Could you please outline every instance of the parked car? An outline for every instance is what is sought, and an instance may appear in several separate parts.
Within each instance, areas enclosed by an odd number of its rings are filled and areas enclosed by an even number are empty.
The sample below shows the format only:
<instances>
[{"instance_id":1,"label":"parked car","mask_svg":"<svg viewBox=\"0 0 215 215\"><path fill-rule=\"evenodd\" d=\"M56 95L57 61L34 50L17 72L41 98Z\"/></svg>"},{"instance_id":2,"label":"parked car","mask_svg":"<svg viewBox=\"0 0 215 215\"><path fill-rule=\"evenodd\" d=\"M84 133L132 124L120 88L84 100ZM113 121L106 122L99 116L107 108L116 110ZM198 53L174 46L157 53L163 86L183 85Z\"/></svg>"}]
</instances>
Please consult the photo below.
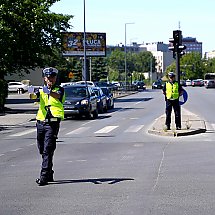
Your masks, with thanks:
<instances>
[{"instance_id":1,"label":"parked car","mask_svg":"<svg viewBox=\"0 0 215 215\"><path fill-rule=\"evenodd\" d=\"M107 108L109 109L113 109L114 107L114 100L113 93L112 93L110 88L108 87L101 87L102 90L105 95L106 95L107 99Z\"/></svg>"},{"instance_id":2,"label":"parked car","mask_svg":"<svg viewBox=\"0 0 215 215\"><path fill-rule=\"evenodd\" d=\"M184 80L180 80L180 85L183 86L187 86L186 83L186 81Z\"/></svg>"},{"instance_id":3,"label":"parked car","mask_svg":"<svg viewBox=\"0 0 215 215\"><path fill-rule=\"evenodd\" d=\"M141 90L139 89L145 90L146 88L145 83L142 81L135 81L134 80L133 85L135 88L135 90Z\"/></svg>"},{"instance_id":4,"label":"parked car","mask_svg":"<svg viewBox=\"0 0 215 215\"><path fill-rule=\"evenodd\" d=\"M93 89L97 96L97 104L98 112L100 113L107 112L107 98L105 94L103 92L100 87L93 87Z\"/></svg>"},{"instance_id":5,"label":"parked car","mask_svg":"<svg viewBox=\"0 0 215 215\"><path fill-rule=\"evenodd\" d=\"M192 81L188 79L187 81L186 79L186 86L191 86L192 85Z\"/></svg>"},{"instance_id":6,"label":"parked car","mask_svg":"<svg viewBox=\"0 0 215 215\"><path fill-rule=\"evenodd\" d=\"M152 89L162 89L163 87L162 82L160 81L156 81L152 83Z\"/></svg>"},{"instance_id":7,"label":"parked car","mask_svg":"<svg viewBox=\"0 0 215 215\"><path fill-rule=\"evenodd\" d=\"M63 105L64 107L65 117L70 116L84 116L89 119L94 117L94 119L98 117L97 101L97 97L91 86L89 86L74 84L76 85L70 85L64 86L65 92L65 101Z\"/></svg>"},{"instance_id":8,"label":"parked car","mask_svg":"<svg viewBox=\"0 0 215 215\"><path fill-rule=\"evenodd\" d=\"M28 85L26 85L21 82L9 82L8 85L8 91L11 92L23 93L28 91Z\"/></svg>"},{"instance_id":9,"label":"parked car","mask_svg":"<svg viewBox=\"0 0 215 215\"><path fill-rule=\"evenodd\" d=\"M208 80L205 82L205 86L208 90L208 88L215 88L215 80Z\"/></svg>"},{"instance_id":10,"label":"parked car","mask_svg":"<svg viewBox=\"0 0 215 215\"><path fill-rule=\"evenodd\" d=\"M204 86L204 81L201 79L195 79L197 80L193 80L192 83L192 87L199 86L201 87Z\"/></svg>"},{"instance_id":11,"label":"parked car","mask_svg":"<svg viewBox=\"0 0 215 215\"><path fill-rule=\"evenodd\" d=\"M79 81L77 82L76 83L76 84L87 85L89 85L95 87L95 86L94 82L90 81Z\"/></svg>"}]
</instances>

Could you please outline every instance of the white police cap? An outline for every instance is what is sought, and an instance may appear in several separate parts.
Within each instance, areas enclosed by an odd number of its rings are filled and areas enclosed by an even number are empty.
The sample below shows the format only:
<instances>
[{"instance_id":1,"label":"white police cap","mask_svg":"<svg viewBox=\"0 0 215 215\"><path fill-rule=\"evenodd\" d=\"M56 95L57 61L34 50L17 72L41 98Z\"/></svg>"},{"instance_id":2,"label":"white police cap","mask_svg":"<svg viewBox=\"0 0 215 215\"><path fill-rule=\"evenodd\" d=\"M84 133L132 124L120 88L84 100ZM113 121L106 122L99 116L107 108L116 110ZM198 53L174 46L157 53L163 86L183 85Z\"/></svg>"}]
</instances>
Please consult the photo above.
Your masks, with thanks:
<instances>
[{"instance_id":1,"label":"white police cap","mask_svg":"<svg viewBox=\"0 0 215 215\"><path fill-rule=\"evenodd\" d=\"M43 76L45 77L56 76L58 74L58 70L56 68L50 67L49 68L45 68L43 71Z\"/></svg>"},{"instance_id":2,"label":"white police cap","mask_svg":"<svg viewBox=\"0 0 215 215\"><path fill-rule=\"evenodd\" d=\"M175 77L175 74L173 72L169 72L168 75L170 77Z\"/></svg>"}]
</instances>

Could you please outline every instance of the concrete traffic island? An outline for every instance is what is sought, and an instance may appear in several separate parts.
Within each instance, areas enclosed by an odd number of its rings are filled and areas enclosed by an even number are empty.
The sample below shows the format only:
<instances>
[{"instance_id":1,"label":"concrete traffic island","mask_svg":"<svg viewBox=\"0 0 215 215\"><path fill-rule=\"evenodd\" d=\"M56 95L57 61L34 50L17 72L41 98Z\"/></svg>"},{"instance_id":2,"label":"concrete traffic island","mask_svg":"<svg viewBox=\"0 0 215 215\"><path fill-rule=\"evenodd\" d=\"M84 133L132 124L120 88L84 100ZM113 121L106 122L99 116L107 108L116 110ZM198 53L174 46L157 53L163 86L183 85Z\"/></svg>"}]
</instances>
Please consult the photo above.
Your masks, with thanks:
<instances>
[{"instance_id":1,"label":"concrete traffic island","mask_svg":"<svg viewBox=\"0 0 215 215\"><path fill-rule=\"evenodd\" d=\"M207 129L206 130L206 125L205 121L196 115L186 110L182 109L181 114L182 115L181 118L182 126L181 130L176 130L174 118L174 113L172 113L172 117L171 130L167 130L165 125L165 121L166 117L165 114L156 119L152 125L150 127L148 131L148 133L156 135L166 136L170 136L175 137L182 136L193 135L201 133L205 133Z\"/></svg>"}]
</instances>

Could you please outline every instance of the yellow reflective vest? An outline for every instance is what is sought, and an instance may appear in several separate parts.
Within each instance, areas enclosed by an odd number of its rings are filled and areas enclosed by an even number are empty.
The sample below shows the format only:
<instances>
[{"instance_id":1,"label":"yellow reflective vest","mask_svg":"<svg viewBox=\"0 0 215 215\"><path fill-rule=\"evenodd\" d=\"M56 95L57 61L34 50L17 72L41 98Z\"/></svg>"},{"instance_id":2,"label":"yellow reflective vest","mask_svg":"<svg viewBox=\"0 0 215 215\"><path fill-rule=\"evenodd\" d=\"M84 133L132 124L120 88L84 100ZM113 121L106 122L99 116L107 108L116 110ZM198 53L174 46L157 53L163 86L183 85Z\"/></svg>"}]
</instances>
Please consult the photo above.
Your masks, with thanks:
<instances>
[{"instance_id":1,"label":"yellow reflective vest","mask_svg":"<svg viewBox=\"0 0 215 215\"><path fill-rule=\"evenodd\" d=\"M179 97L179 87L178 82L174 82L174 83L167 82L166 85L166 98L172 100L178 99Z\"/></svg>"},{"instance_id":2,"label":"yellow reflective vest","mask_svg":"<svg viewBox=\"0 0 215 215\"><path fill-rule=\"evenodd\" d=\"M65 95L63 95L63 97L62 101L59 101L59 99L56 99L51 96L44 93L42 89L39 90L40 94L40 103L36 118L37 120L44 121L46 118L48 108L49 108L51 113L53 117L59 118L63 120L64 118L64 111L63 104L65 100ZM59 89L59 87L54 87L54 89L52 89L52 92L57 92Z\"/></svg>"}]
</instances>

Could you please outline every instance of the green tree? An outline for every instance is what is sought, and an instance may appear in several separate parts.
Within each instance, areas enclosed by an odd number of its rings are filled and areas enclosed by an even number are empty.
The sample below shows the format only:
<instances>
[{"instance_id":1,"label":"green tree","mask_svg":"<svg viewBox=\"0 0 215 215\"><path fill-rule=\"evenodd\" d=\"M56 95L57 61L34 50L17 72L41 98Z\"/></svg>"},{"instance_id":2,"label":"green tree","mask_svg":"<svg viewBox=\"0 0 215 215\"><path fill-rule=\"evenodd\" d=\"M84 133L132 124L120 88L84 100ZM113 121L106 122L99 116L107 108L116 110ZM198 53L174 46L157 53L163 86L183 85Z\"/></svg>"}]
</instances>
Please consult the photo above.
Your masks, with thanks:
<instances>
[{"instance_id":1,"label":"green tree","mask_svg":"<svg viewBox=\"0 0 215 215\"><path fill-rule=\"evenodd\" d=\"M103 57L92 57L91 59L92 81L96 81L96 82L102 79L105 80L107 80L108 73L107 72L107 63L105 58Z\"/></svg>"},{"instance_id":2,"label":"green tree","mask_svg":"<svg viewBox=\"0 0 215 215\"><path fill-rule=\"evenodd\" d=\"M206 70L207 60L203 59L202 59L200 54L196 52L191 52L193 53L188 53L185 55L180 59L180 63L181 79L194 79L201 78L203 79L206 72ZM173 63L166 68L166 77L169 72L175 72L176 70L176 62L174 61Z\"/></svg>"},{"instance_id":3,"label":"green tree","mask_svg":"<svg viewBox=\"0 0 215 215\"><path fill-rule=\"evenodd\" d=\"M58 59L61 51L61 32L65 31L71 27L69 20L74 16L58 14L50 12L49 8L58 0L7 0L5 1L1 0L0 9L0 44L1 48L0 57L0 73L2 77L8 73L19 73L24 70L33 69L36 67L42 67L50 62L50 60L54 62Z\"/></svg>"}]
</instances>

